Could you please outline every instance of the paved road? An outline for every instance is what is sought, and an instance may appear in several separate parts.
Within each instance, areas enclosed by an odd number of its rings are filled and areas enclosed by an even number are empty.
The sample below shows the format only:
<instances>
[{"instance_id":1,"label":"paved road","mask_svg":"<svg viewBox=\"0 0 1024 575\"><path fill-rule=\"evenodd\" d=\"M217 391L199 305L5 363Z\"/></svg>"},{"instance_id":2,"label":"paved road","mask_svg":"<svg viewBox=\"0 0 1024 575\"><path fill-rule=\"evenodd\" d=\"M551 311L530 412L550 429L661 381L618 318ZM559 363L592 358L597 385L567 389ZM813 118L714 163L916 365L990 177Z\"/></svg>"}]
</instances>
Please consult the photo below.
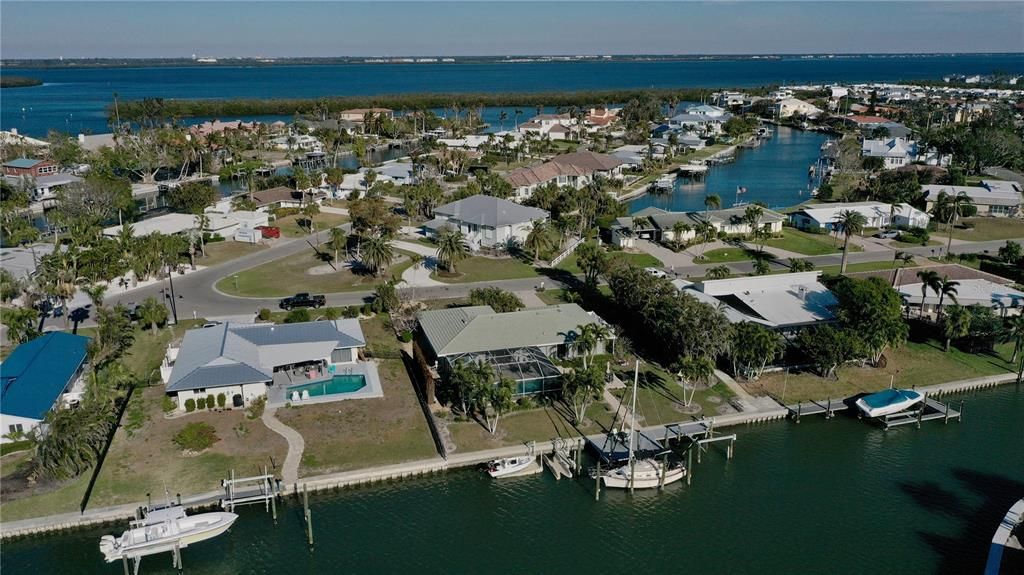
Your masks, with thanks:
<instances>
[{"instance_id":1,"label":"paved road","mask_svg":"<svg viewBox=\"0 0 1024 575\"><path fill-rule=\"evenodd\" d=\"M243 270L313 249L318 235L322 243L328 240L328 230L304 238L280 240L275 246L213 267L200 270L174 280L179 319L187 319L193 316L211 318L230 316L254 315L261 307L276 309L278 298L245 298L228 295L215 290L214 284L221 279ZM510 291L532 290L542 282L546 287L555 288L561 287L557 280L545 277L519 279L415 288L417 299L438 299L466 297L472 288L494 285ZM105 303L112 305L119 303L140 302L149 297L163 298L162 290L168 291L168 281L126 293L108 297ZM331 294L327 295L328 306L360 305L369 301L373 291L362 291ZM986 252L995 253L1007 240L953 244L952 253ZM849 257L849 263L891 261L894 251L852 252ZM679 277L702 277L709 265L692 265L673 269ZM841 264L841 253L821 256L809 256L805 258L819 267ZM930 247L910 248L903 250L924 257L938 256L944 253L946 247ZM754 263L745 261L726 264L735 273L752 273ZM45 326L64 329L63 320L50 318ZM771 264L774 269L785 269L786 260L777 260ZM91 317L81 324L91 324Z\"/></svg>"}]
</instances>

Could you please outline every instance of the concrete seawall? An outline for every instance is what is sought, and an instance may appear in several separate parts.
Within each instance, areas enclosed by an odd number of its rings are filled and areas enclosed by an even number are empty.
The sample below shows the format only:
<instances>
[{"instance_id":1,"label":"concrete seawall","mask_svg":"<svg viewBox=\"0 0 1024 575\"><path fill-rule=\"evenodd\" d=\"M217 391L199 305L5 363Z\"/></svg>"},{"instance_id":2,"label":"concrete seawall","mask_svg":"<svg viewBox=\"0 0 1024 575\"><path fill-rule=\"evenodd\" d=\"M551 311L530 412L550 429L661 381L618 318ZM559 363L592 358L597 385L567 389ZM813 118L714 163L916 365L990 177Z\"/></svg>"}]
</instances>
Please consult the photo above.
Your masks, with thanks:
<instances>
[{"instance_id":1,"label":"concrete seawall","mask_svg":"<svg viewBox=\"0 0 1024 575\"><path fill-rule=\"evenodd\" d=\"M435 474L449 470L474 466L495 459L529 454L530 447L522 444L495 449L451 454L446 460L438 456L430 459L302 478L294 484L281 486L281 495L288 495L304 488L314 492L345 487L358 486ZM122 524L126 520L132 519L137 508L146 505L142 503L95 509L82 514L71 513L0 523L0 539L4 539L112 523ZM1016 374L1008 373L998 375L933 385L916 389L933 397L994 387L1016 381ZM785 419L789 413L783 406L775 409L736 413L711 418L715 429L772 422ZM219 503L224 491L218 490L180 498L182 505L191 508L209 507ZM532 449L537 456L551 453L555 448L553 441L535 442ZM572 449L582 446L585 439L599 439L600 435L566 441ZM664 425L644 427L645 431L664 430Z\"/></svg>"}]
</instances>

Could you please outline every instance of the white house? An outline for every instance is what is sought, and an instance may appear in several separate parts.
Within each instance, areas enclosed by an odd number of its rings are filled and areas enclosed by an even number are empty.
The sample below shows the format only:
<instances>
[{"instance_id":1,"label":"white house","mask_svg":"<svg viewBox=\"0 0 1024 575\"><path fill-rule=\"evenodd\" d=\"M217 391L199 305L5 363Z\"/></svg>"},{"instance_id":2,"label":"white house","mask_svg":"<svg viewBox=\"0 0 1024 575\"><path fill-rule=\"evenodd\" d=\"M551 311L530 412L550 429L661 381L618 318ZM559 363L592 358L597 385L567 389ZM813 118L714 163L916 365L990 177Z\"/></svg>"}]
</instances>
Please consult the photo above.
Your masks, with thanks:
<instances>
[{"instance_id":1,"label":"white house","mask_svg":"<svg viewBox=\"0 0 1024 575\"><path fill-rule=\"evenodd\" d=\"M519 125L517 130L522 134L532 133L536 136L546 136L553 140L563 140L567 138L571 131L574 121L570 115L566 114L540 114Z\"/></svg>"},{"instance_id":2,"label":"white house","mask_svg":"<svg viewBox=\"0 0 1024 575\"><path fill-rule=\"evenodd\" d=\"M519 200L528 198L536 188L554 182L560 186L570 186L579 189L593 181L596 177L609 178L621 178L622 160L614 156L587 151L559 155L540 165L518 168L504 174L504 178L511 184Z\"/></svg>"},{"instance_id":3,"label":"white house","mask_svg":"<svg viewBox=\"0 0 1024 575\"><path fill-rule=\"evenodd\" d=\"M861 151L862 157L879 157L884 159L884 169L895 169L916 162L936 166L948 166L951 160L951 155L942 155L934 150L921 150L917 142L899 137L894 138L874 139L866 139L862 142Z\"/></svg>"},{"instance_id":4,"label":"white house","mask_svg":"<svg viewBox=\"0 0 1024 575\"><path fill-rule=\"evenodd\" d=\"M322 144L316 137L306 134L296 134L294 135L276 137L270 140L271 145L276 149L280 150L297 151L322 151Z\"/></svg>"},{"instance_id":5,"label":"white house","mask_svg":"<svg viewBox=\"0 0 1024 575\"><path fill-rule=\"evenodd\" d=\"M820 271L733 278L720 280L706 280L683 289L683 293L687 293L706 303L722 308L727 318L734 323L747 321L760 324L773 329L786 331L835 320L834 306L838 303L833 293L819 281Z\"/></svg>"},{"instance_id":6,"label":"white house","mask_svg":"<svg viewBox=\"0 0 1024 575\"><path fill-rule=\"evenodd\" d=\"M804 207L790 215L790 221L794 227L801 229L821 229L831 231L837 228L837 222L843 212L854 211L864 215L866 228L880 228L893 226L926 228L930 220L930 215L905 203L898 204L895 210L887 203L866 201L863 202L816 204Z\"/></svg>"},{"instance_id":7,"label":"white house","mask_svg":"<svg viewBox=\"0 0 1024 575\"><path fill-rule=\"evenodd\" d=\"M1019 215L1022 196L1022 190L1020 184L1012 181L984 180L981 186L956 186L936 184L924 185L922 189L926 199L926 206L930 211L941 192L951 196L955 196L962 193L969 197L980 215L984 215L1002 217Z\"/></svg>"},{"instance_id":8,"label":"white house","mask_svg":"<svg viewBox=\"0 0 1024 575\"><path fill-rule=\"evenodd\" d=\"M705 221L712 226L716 234L723 233L730 235L749 235L752 230L750 224L745 220L746 208L740 207L709 211L673 212L654 207L647 207L627 217L620 217L612 227L612 244L624 248L634 247L636 238L647 239L655 241L688 241L695 238L697 228ZM759 226L773 235L781 233L785 216L772 210L763 208ZM681 234L677 237L676 231L677 224L682 224Z\"/></svg>"},{"instance_id":9,"label":"white house","mask_svg":"<svg viewBox=\"0 0 1024 575\"><path fill-rule=\"evenodd\" d=\"M0 443L8 443L40 427L47 413L53 409L76 405L81 401L85 387L83 374L86 366L88 337L55 331L47 333L17 346L0 365L0 434Z\"/></svg>"},{"instance_id":10,"label":"white house","mask_svg":"<svg viewBox=\"0 0 1024 575\"><path fill-rule=\"evenodd\" d=\"M504 199L480 194L443 205L434 209L435 218L425 223L423 228L426 235L434 237L445 227L461 231L470 247L474 251L482 247L506 246L511 240L523 244L535 221L546 221L549 216L548 212L542 209L524 206Z\"/></svg>"},{"instance_id":11,"label":"white house","mask_svg":"<svg viewBox=\"0 0 1024 575\"><path fill-rule=\"evenodd\" d=\"M815 118L822 114L822 110L807 102L794 98L783 98L775 103L774 108L775 114L780 118L787 118L792 116L798 114L811 118Z\"/></svg>"},{"instance_id":12,"label":"white house","mask_svg":"<svg viewBox=\"0 0 1024 575\"><path fill-rule=\"evenodd\" d=\"M161 370L166 392L175 402L179 411L187 410L186 401L224 394L226 407L239 408L247 406L255 399L266 396L269 404L281 404L294 398L297 392L300 400L316 397L344 393L325 386L336 377L349 376L348 384L358 384L360 375L364 385L358 389L375 387L379 397L379 381L374 364L359 361L359 353L366 344L358 319L343 319L287 324L241 324L227 323L187 331L179 346L169 346Z\"/></svg>"}]
</instances>

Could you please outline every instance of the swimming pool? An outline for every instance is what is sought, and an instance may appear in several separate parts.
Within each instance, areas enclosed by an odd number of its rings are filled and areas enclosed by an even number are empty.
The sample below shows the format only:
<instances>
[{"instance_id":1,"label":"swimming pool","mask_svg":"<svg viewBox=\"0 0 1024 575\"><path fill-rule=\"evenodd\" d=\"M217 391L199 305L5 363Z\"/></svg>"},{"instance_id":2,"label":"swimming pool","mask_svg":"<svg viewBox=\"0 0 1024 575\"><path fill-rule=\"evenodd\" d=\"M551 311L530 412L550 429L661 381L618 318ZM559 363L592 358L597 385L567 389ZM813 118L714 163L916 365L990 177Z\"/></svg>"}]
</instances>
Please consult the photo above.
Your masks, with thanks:
<instances>
[{"instance_id":1,"label":"swimming pool","mask_svg":"<svg viewBox=\"0 0 1024 575\"><path fill-rule=\"evenodd\" d=\"M344 394L358 391L366 386L366 377L362 374L347 374L345 375L335 375L330 379L289 387L287 389L287 397L290 397L294 391L301 395L306 390L311 397L330 395Z\"/></svg>"}]
</instances>

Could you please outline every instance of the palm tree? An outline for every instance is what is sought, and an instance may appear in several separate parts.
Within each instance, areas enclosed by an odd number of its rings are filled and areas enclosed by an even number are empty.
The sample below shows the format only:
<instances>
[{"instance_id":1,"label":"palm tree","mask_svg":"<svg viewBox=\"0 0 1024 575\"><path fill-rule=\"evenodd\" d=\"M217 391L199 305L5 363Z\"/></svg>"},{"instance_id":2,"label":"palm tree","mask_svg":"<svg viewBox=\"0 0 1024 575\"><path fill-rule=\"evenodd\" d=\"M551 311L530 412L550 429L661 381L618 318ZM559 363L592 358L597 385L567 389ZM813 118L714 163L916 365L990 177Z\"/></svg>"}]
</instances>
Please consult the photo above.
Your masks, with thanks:
<instances>
[{"instance_id":1,"label":"palm tree","mask_svg":"<svg viewBox=\"0 0 1024 575\"><path fill-rule=\"evenodd\" d=\"M152 334L156 334L158 324L166 322L168 315L167 308L153 297L149 297L138 307L138 314L141 321L150 325Z\"/></svg>"},{"instance_id":2,"label":"palm tree","mask_svg":"<svg viewBox=\"0 0 1024 575\"><path fill-rule=\"evenodd\" d=\"M593 328L596 324L577 325L575 332L575 337L572 341L572 347L575 352L580 355L583 361L583 368L587 369L587 360L592 350L596 347L598 340L597 335Z\"/></svg>"},{"instance_id":3,"label":"palm tree","mask_svg":"<svg viewBox=\"0 0 1024 575\"><path fill-rule=\"evenodd\" d=\"M507 119L508 115L507 111L503 110L501 110L499 114L500 127L500 131L504 131L504 123Z\"/></svg>"},{"instance_id":4,"label":"palm tree","mask_svg":"<svg viewBox=\"0 0 1024 575\"><path fill-rule=\"evenodd\" d=\"M535 266L539 259L539 253L543 250L549 250L554 246L549 232L550 228L546 220L539 220L534 222L530 231L525 241L524 245L528 250L532 250L534 253L533 261Z\"/></svg>"},{"instance_id":5,"label":"palm tree","mask_svg":"<svg viewBox=\"0 0 1024 575\"><path fill-rule=\"evenodd\" d=\"M731 271L729 267L725 265L720 265L708 269L705 276L709 279L715 280L728 278L731 274Z\"/></svg>"},{"instance_id":6,"label":"palm tree","mask_svg":"<svg viewBox=\"0 0 1024 575\"><path fill-rule=\"evenodd\" d=\"M82 290L87 294L94 308L97 308L103 305L104 296L108 288L108 286L104 284L91 284L83 286Z\"/></svg>"},{"instance_id":7,"label":"palm tree","mask_svg":"<svg viewBox=\"0 0 1024 575\"><path fill-rule=\"evenodd\" d=\"M466 243L464 235L461 230L455 229L446 226L442 228L437 237L438 248L437 249L437 258L438 264L445 268L447 272L455 273L458 262L469 256L469 249Z\"/></svg>"},{"instance_id":8,"label":"palm tree","mask_svg":"<svg viewBox=\"0 0 1024 575\"><path fill-rule=\"evenodd\" d=\"M691 230L690 226L680 221L676 221L672 226L673 237L675 245L682 245L683 241L682 238L683 234Z\"/></svg>"},{"instance_id":9,"label":"palm tree","mask_svg":"<svg viewBox=\"0 0 1024 575\"><path fill-rule=\"evenodd\" d=\"M946 253L948 258L950 252L952 237L953 227L958 218L962 208L973 203L970 197L965 192L961 191L950 198L949 203L949 210L947 230L948 235L947 240L947 246Z\"/></svg>"},{"instance_id":10,"label":"palm tree","mask_svg":"<svg viewBox=\"0 0 1024 575\"><path fill-rule=\"evenodd\" d=\"M806 259L796 258L789 258L790 273L795 273L813 271L815 267L814 263Z\"/></svg>"},{"instance_id":11,"label":"palm tree","mask_svg":"<svg viewBox=\"0 0 1024 575\"><path fill-rule=\"evenodd\" d=\"M1005 328L1004 335L1006 339L1014 341L1014 348L1010 363L1015 363L1020 355L1020 351L1024 351L1024 315L1018 315L1008 319Z\"/></svg>"},{"instance_id":12,"label":"palm tree","mask_svg":"<svg viewBox=\"0 0 1024 575\"><path fill-rule=\"evenodd\" d=\"M715 194L711 194L706 196L704 200L705 210L705 215L707 215L708 211L712 209L717 210L721 208L721 198Z\"/></svg>"},{"instance_id":13,"label":"palm tree","mask_svg":"<svg viewBox=\"0 0 1024 575\"><path fill-rule=\"evenodd\" d=\"M329 240L328 244L334 252L334 259L336 263L339 259L339 252L347 247L348 238L344 230L340 227L330 228L329 236Z\"/></svg>"},{"instance_id":14,"label":"palm tree","mask_svg":"<svg viewBox=\"0 0 1024 575\"><path fill-rule=\"evenodd\" d=\"M913 254L907 252L901 251L895 251L894 257L891 268L895 268L897 261L902 261L903 266L907 265L913 262L914 258Z\"/></svg>"},{"instance_id":15,"label":"palm tree","mask_svg":"<svg viewBox=\"0 0 1024 575\"><path fill-rule=\"evenodd\" d=\"M367 238L364 243L361 257L363 265L375 276L379 275L381 272L391 264L395 257L395 252L388 239L382 236L373 235Z\"/></svg>"},{"instance_id":16,"label":"palm tree","mask_svg":"<svg viewBox=\"0 0 1024 575\"><path fill-rule=\"evenodd\" d=\"M971 321L971 314L969 309L962 306L956 305L950 308L946 315L943 327L943 333L946 339L944 349L947 353L950 349L952 340L966 336L969 332Z\"/></svg>"},{"instance_id":17,"label":"palm tree","mask_svg":"<svg viewBox=\"0 0 1024 575\"><path fill-rule=\"evenodd\" d=\"M942 280L936 271L932 270L923 270L916 273L922 284L921 288L922 296L919 317L923 318L925 301L929 290L938 293L941 288Z\"/></svg>"},{"instance_id":18,"label":"palm tree","mask_svg":"<svg viewBox=\"0 0 1024 575\"><path fill-rule=\"evenodd\" d=\"M844 236L843 253L841 263L841 273L845 273L847 268L848 246L850 237L855 234L860 233L864 228L867 222L865 216L859 212L852 210L843 210L837 217L834 224L841 229Z\"/></svg>"},{"instance_id":19,"label":"palm tree","mask_svg":"<svg viewBox=\"0 0 1024 575\"><path fill-rule=\"evenodd\" d=\"M958 292L957 288L960 284L960 282L950 280L946 275L940 281L938 292L939 297L938 306L938 318L941 319L943 312L943 300L948 296L955 304L958 303L956 296Z\"/></svg>"},{"instance_id":20,"label":"palm tree","mask_svg":"<svg viewBox=\"0 0 1024 575\"><path fill-rule=\"evenodd\" d=\"M363 181L365 186L366 194L369 197L369 192L375 182L377 178L377 171L370 169L364 173Z\"/></svg>"},{"instance_id":21,"label":"palm tree","mask_svg":"<svg viewBox=\"0 0 1024 575\"><path fill-rule=\"evenodd\" d=\"M28 308L16 307L4 308L2 316L2 324L7 327L7 332L6 336L8 341L20 344L35 338L38 334L37 326L39 319L39 313L35 310Z\"/></svg>"},{"instance_id":22,"label":"palm tree","mask_svg":"<svg viewBox=\"0 0 1024 575\"><path fill-rule=\"evenodd\" d=\"M717 234L716 230L712 224L705 220L701 220L696 227L697 235L702 239L701 250L699 255L699 259L703 259L707 244L711 242Z\"/></svg>"}]
</instances>

